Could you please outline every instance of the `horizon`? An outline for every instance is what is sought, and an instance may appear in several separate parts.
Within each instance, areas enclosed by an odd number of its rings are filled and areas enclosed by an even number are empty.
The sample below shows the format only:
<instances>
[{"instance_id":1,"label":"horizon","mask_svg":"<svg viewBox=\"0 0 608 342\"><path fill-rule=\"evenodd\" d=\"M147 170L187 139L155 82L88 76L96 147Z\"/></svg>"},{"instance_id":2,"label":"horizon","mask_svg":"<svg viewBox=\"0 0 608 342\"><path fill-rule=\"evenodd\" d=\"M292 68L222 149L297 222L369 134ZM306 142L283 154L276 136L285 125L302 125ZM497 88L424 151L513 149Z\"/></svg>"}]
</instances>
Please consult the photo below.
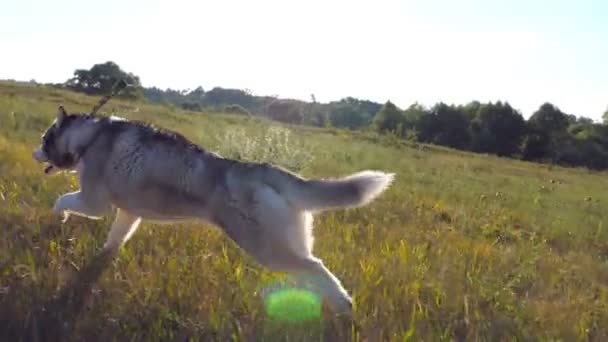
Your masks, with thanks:
<instances>
[{"instance_id":1,"label":"horizon","mask_svg":"<svg viewBox=\"0 0 608 342\"><path fill-rule=\"evenodd\" d=\"M203 87L206 91L216 87L250 90L252 94L310 101L313 93L318 102L326 103L350 97L382 103L389 101L404 109L416 102L428 107L438 102L457 105L471 102L507 102L527 119L544 102L550 102L566 113L599 121L608 104L608 69L604 65L608 57L608 24L601 19L608 11L608 4L600 1L539 1L533 4L520 0L510 2L470 0L440 5L438 1L390 1L374 4L347 2L288 4L270 1L259 3L232 1L212 3L183 0L171 2L134 0L126 3L110 0L99 7L63 0L51 4L33 1L12 3L0 15L0 35L6 52L0 56L0 78L47 83L64 83L78 69L88 69L99 62L114 61L124 70L140 77L142 86L181 90Z\"/></svg>"}]
</instances>

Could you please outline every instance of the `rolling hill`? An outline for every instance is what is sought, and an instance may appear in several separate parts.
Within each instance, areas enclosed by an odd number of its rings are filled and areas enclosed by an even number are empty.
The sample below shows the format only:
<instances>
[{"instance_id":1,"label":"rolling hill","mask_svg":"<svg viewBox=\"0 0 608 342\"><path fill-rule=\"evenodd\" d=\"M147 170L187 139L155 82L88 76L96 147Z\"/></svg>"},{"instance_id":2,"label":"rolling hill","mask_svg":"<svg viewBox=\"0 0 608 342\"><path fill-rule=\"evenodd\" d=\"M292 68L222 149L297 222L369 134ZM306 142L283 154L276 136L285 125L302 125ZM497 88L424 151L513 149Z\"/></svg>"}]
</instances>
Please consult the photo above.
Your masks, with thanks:
<instances>
[{"instance_id":1,"label":"rolling hill","mask_svg":"<svg viewBox=\"0 0 608 342\"><path fill-rule=\"evenodd\" d=\"M215 113L192 112L141 102L111 100L104 108L105 113L144 120L177 131L209 149L231 157L276 163L309 177L333 177L364 169L380 169L397 173L394 185L376 201L364 208L323 213L315 218L315 251L354 297L355 324L332 318L326 311L322 319L291 324L275 320L266 315L263 294L282 282L283 276L259 267L214 227L194 224L156 226L145 222L93 288L83 311L67 323L75 339L98 340L306 340L464 340L547 339L600 341L608 339L608 252L607 173L581 169L556 167L420 144L413 144L371 133L286 125L253 117ZM69 111L90 111L97 98L43 86L0 82L0 337L11 340L51 337L55 327L46 324L40 312L99 251L112 218L95 221L74 217L64 224L50 212L56 197L78 187L75 175L46 177L30 155L61 104Z\"/></svg>"}]
</instances>

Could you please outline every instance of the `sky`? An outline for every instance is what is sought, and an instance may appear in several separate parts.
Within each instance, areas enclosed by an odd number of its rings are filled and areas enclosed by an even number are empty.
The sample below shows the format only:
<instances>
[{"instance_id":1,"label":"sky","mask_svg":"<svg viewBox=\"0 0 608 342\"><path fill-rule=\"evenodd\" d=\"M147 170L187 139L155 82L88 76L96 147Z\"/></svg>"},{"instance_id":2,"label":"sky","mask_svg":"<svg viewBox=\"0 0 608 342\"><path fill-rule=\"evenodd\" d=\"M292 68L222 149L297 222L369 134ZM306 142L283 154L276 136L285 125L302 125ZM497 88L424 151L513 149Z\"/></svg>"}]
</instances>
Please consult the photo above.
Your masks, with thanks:
<instances>
[{"instance_id":1,"label":"sky","mask_svg":"<svg viewBox=\"0 0 608 342\"><path fill-rule=\"evenodd\" d=\"M527 118L544 102L551 102L567 113L599 120L608 103L608 0L513 0L509 1L487 0L367 0L248 1L244 0L120 0L86 1L0 0L0 79L35 80L42 82L63 82L72 76L75 69L86 69L109 60L116 62L122 69L137 75L145 87L185 89L222 87L248 89L254 94L309 100L313 93L318 102L328 102L349 96L383 103L390 100L403 109L416 102L429 106L437 102L464 104L470 101L507 101Z\"/></svg>"}]
</instances>

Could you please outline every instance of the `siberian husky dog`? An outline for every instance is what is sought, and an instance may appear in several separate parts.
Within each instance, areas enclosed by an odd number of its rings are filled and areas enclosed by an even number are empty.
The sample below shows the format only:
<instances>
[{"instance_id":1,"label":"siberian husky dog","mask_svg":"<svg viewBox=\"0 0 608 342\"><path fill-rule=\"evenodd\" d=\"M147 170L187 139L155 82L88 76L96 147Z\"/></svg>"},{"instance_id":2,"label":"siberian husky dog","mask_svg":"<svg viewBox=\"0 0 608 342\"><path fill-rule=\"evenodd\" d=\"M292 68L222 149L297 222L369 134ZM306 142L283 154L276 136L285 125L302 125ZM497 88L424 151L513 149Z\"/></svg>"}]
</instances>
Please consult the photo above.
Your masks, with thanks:
<instances>
[{"instance_id":1,"label":"siberian husky dog","mask_svg":"<svg viewBox=\"0 0 608 342\"><path fill-rule=\"evenodd\" d=\"M264 163L248 162L226 159L195 144L176 132L156 128L146 123L111 117L77 113L69 114L60 105L56 118L43 134L40 146L33 151L33 159L46 164L45 173L50 174L60 171L78 172L80 190L62 195L56 201L53 209L54 213L63 215L65 221L70 214L96 219L116 213L102 251L115 255L123 244L132 237L142 220L161 223L181 222L187 220L200 220L223 230L238 246L261 264L273 271L286 272L297 279L304 280L338 313L351 314L352 306L350 297L339 281L312 252L313 242L313 213L331 209L359 207L370 203L392 183L395 174L376 171L364 171L336 179L306 179L279 167Z\"/></svg>"}]
</instances>

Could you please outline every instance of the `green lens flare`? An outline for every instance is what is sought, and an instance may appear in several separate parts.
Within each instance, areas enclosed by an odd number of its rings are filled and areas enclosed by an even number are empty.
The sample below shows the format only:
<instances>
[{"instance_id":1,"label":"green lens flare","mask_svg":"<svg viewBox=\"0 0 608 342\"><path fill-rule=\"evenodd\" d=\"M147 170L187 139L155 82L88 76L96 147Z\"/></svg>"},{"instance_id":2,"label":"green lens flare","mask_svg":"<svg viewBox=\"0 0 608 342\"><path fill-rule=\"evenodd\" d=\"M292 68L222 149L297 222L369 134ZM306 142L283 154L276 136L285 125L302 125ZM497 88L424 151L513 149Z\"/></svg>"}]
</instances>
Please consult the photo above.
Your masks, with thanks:
<instances>
[{"instance_id":1,"label":"green lens flare","mask_svg":"<svg viewBox=\"0 0 608 342\"><path fill-rule=\"evenodd\" d=\"M275 291L267 295L265 302L266 312L271 319L294 323L320 319L321 314L321 302L317 295L312 292L303 289L283 288Z\"/></svg>"}]
</instances>

